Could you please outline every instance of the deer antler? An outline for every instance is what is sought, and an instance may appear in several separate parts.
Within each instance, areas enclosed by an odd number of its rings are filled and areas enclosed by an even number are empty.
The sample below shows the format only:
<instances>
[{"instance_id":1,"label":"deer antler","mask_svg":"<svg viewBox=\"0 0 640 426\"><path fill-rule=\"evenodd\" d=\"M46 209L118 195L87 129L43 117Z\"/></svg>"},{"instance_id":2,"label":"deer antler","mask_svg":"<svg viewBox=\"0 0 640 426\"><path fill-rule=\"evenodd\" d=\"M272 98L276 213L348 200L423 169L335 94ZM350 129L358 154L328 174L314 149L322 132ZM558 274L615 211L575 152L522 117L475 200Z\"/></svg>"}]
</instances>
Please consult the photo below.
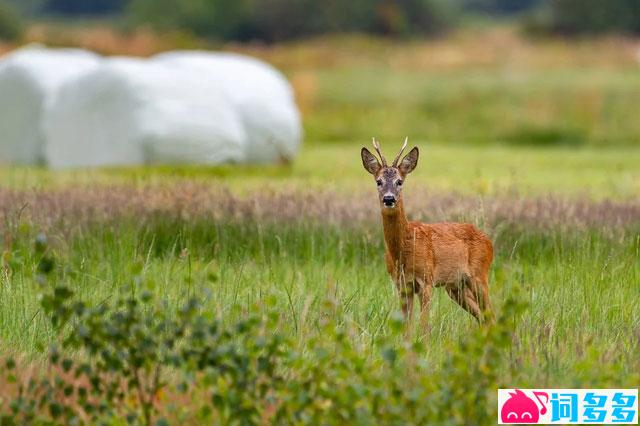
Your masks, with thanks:
<instances>
[{"instance_id":1,"label":"deer antler","mask_svg":"<svg viewBox=\"0 0 640 426\"><path fill-rule=\"evenodd\" d=\"M379 156L381 160L382 164L383 167L387 167L387 163L385 158L384 157L381 152L379 143L376 141L375 136L372 140L373 145Z\"/></svg>"},{"instance_id":2,"label":"deer antler","mask_svg":"<svg viewBox=\"0 0 640 426\"><path fill-rule=\"evenodd\" d=\"M397 164L400 159L401 156L408 143L408 137L405 137L404 143L400 151L397 155L392 164L392 167L397 167Z\"/></svg>"}]
</instances>

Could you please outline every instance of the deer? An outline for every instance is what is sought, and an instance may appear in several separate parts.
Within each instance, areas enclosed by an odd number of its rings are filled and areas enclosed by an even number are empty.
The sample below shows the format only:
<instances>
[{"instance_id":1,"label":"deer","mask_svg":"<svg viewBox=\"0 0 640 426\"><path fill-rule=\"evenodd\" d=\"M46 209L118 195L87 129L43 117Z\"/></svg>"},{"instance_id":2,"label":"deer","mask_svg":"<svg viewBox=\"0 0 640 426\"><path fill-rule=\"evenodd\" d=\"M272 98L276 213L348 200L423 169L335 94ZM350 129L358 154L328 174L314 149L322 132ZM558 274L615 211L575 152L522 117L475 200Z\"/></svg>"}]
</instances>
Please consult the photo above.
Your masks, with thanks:
<instances>
[{"instance_id":1,"label":"deer","mask_svg":"<svg viewBox=\"0 0 640 426\"><path fill-rule=\"evenodd\" d=\"M468 312L482 325L491 324L494 319L489 296L488 279L493 256L493 246L489 237L472 224L447 222L430 224L408 220L405 213L402 191L406 177L417 167L419 155L418 146L414 147L401 159L408 142L406 137L402 147L390 166L382 154L379 143L373 137L373 144L379 159L364 146L361 151L362 162L365 170L373 175L377 188L381 212L385 247L385 258L386 268L394 283L400 298L402 313L406 324L410 323L413 310L414 295L419 296L421 321L423 329L428 329L428 317L433 288L444 287L450 298Z\"/></svg>"}]
</instances>

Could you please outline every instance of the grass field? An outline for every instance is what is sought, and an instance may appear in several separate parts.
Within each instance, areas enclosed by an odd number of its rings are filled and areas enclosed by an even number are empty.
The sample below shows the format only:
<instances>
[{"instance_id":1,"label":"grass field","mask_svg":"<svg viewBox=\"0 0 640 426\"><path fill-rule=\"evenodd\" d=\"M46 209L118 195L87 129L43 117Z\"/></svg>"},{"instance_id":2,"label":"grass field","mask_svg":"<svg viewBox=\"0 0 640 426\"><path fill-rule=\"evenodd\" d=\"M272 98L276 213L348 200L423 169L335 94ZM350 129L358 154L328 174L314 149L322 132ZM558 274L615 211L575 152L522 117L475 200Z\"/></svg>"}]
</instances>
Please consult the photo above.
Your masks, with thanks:
<instances>
[{"instance_id":1,"label":"grass field","mask_svg":"<svg viewBox=\"0 0 640 426\"><path fill-rule=\"evenodd\" d=\"M483 146L434 144L417 136L412 142L421 148L421 164L408 181L409 188L426 189L436 192L453 192L469 195L500 195L543 196L549 194L573 198L635 200L640 192L640 147L583 147L578 149L563 147L511 147L500 145ZM54 172L18 167L0 169L0 177L4 187L21 189L30 188L44 189L69 186L118 185L159 185L184 181L198 182L213 186L223 186L238 193L265 188L284 193L297 190L336 191L342 194L354 191L375 195L370 178L362 168L359 153L361 146L372 146L369 138L341 143L311 143L303 148L300 157L290 165L270 166L174 167L158 167L94 170L75 170ZM401 140L387 139L382 142L384 148L390 151L400 145Z\"/></svg>"},{"instance_id":2,"label":"grass field","mask_svg":"<svg viewBox=\"0 0 640 426\"><path fill-rule=\"evenodd\" d=\"M383 263L384 248L374 185L360 164L359 148L375 135L381 138L383 149L391 155L406 134L421 148L420 164L403 189L410 216L427 221L466 220L488 231L497 249L490 280L491 297L499 314L510 296L515 295L528 306L512 320L515 328L508 348L494 356L505 362L492 387L637 387L640 364L640 143L640 123L635 116L640 96L640 76L627 41L594 41L589 45L566 46L554 41L528 43L499 33L499 54L484 45L494 34L474 42L466 37L424 45L419 43L399 45L348 38L341 50L334 40L260 50L258 54L285 68L295 83L304 113L307 142L299 158L291 165L260 167L166 167L60 172L26 168L0 168L0 195L4 266L0 281L0 338L5 352L38 361L41 346L55 339L55 333L40 307L38 296L50 281L67 286L85 299L98 304L125 292L147 290L176 307L194 295L204 301L204 312L230 323L256 312L276 309L281 319L277 328L304 354L310 341L323 339L324 301L334 302L333 320L352 331L348 338L370 358L379 358L374 341L388 335L399 348L404 340L391 331L399 304ZM423 364L434 377L447 374L446 363L466 336L483 334L478 326L441 291L437 291L430 317L431 331L415 329L409 340L424 343ZM44 282L40 269L43 253L34 241L47 235L46 256L56 265ZM495 393L489 388L489 404L479 407L495 419ZM473 424L456 412L444 424Z\"/></svg>"}]
</instances>

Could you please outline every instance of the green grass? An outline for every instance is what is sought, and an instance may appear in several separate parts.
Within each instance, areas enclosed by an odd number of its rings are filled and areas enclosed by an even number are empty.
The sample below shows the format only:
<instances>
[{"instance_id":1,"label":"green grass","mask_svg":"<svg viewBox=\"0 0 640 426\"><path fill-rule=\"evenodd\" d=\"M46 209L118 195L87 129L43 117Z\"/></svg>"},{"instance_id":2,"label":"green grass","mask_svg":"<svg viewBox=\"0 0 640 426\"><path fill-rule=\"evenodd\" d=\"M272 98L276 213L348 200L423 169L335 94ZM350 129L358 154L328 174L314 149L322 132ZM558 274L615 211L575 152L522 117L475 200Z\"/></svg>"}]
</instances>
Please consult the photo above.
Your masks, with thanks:
<instances>
[{"instance_id":1,"label":"green grass","mask_svg":"<svg viewBox=\"0 0 640 426\"><path fill-rule=\"evenodd\" d=\"M315 47L327 58L310 69L294 61L280 59L281 66L294 77L299 98L307 111L306 129L309 140L322 142L367 139L374 133L383 140L399 140L407 134L416 139L432 143L490 145L498 143L510 146L637 146L640 142L640 124L629 116L640 98L640 77L637 71L637 61L625 41L619 40L565 43L558 41L537 42L520 38L509 30L493 29L467 32L441 42L394 43L355 39L319 41ZM300 48L299 56L306 52L312 61L314 49Z\"/></svg>"},{"instance_id":2,"label":"green grass","mask_svg":"<svg viewBox=\"0 0 640 426\"><path fill-rule=\"evenodd\" d=\"M566 147L528 147L444 145L429 143L418 137L409 141L421 147L421 155L418 167L408 180L408 188L425 188L438 192L458 192L464 194L501 195L517 193L526 196L537 196L551 194L573 198L583 196L594 199L636 199L640 193L640 148L632 147L602 148L585 147L577 149ZM374 196L372 179L362 168L360 157L360 146L371 147L370 138L355 142L339 144L310 144L303 147L300 157L291 166L279 166L161 167L146 167L119 169L51 171L29 168L0 168L0 180L3 186L23 189L72 186L89 187L96 185L165 185L186 180L200 182L213 186L223 186L239 193L268 187L279 192L302 190L337 191L342 193L354 190L368 190ZM382 148L388 157L394 156L402 140L382 139Z\"/></svg>"},{"instance_id":3,"label":"green grass","mask_svg":"<svg viewBox=\"0 0 640 426\"><path fill-rule=\"evenodd\" d=\"M640 98L640 79L636 69L610 70L542 70L528 71L520 69L488 70L481 69L441 72L415 72L377 68L322 71L318 73L319 89L314 112L308 123L309 136L314 140L340 141L357 136L364 139L375 131L381 139L398 139L409 131L418 138L436 142L484 144L499 142L510 145L596 145L600 146L623 145L638 145L640 130L637 120L629 120L627 115Z\"/></svg>"},{"instance_id":4,"label":"green grass","mask_svg":"<svg viewBox=\"0 0 640 426\"><path fill-rule=\"evenodd\" d=\"M167 299L175 307L191 296L206 297L205 308L229 321L242 318L253 305L269 298L277 300L276 308L285 317L283 332L301 343L317 333L321 303L328 297L335 297L340 308L338 322L357 326L357 340L366 342L388 332L387 319L398 309L398 299L383 265L381 231L367 226L348 230L317 224L264 224L181 220L160 215L145 222L121 217L115 224L92 225L73 238L62 239L54 233L50 239L56 264L55 281L73 288L82 297L97 303L137 285ZM636 308L639 302L640 265L638 261L640 242L632 232L614 239L595 231L558 231L540 232L511 230L501 232L495 239L497 256L491 274L491 293L498 312L504 300L519 287L530 307L518 318L514 353L529 386L569 386L589 378L576 376L581 364L595 357L607 365L614 365L627 375L639 367L637 334L640 329L640 316ZM28 352L51 339L51 330L38 308L38 295L42 290L37 273L38 258L33 251L33 230L24 225L16 231L12 255L4 255L11 265L0 282L0 339L9 347ZM438 365L446 358L449 345L479 330L471 317L450 301L443 291L437 291L430 317L432 332L425 336L422 330L415 329L416 339L426 339L428 360Z\"/></svg>"}]
</instances>

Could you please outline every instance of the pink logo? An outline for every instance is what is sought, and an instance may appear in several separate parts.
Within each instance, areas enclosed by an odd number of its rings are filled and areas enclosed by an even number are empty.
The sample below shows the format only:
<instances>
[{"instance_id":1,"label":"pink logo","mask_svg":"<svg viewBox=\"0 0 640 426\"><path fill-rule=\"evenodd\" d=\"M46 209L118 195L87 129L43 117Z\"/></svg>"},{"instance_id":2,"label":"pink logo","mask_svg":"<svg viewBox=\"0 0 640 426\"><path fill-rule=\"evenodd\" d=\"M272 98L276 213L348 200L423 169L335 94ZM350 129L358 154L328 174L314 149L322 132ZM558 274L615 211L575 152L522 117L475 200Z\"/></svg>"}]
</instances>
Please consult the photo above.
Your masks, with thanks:
<instances>
[{"instance_id":1,"label":"pink logo","mask_svg":"<svg viewBox=\"0 0 640 426\"><path fill-rule=\"evenodd\" d=\"M503 423L518 424L525 424L538 423L540 414L544 415L547 411L546 404L549 399L548 394L544 392L532 392L542 408L539 409L535 401L524 394L521 390L516 389L515 392L509 392L510 397L503 405L501 411L501 420ZM539 397L545 396L544 404Z\"/></svg>"}]
</instances>

